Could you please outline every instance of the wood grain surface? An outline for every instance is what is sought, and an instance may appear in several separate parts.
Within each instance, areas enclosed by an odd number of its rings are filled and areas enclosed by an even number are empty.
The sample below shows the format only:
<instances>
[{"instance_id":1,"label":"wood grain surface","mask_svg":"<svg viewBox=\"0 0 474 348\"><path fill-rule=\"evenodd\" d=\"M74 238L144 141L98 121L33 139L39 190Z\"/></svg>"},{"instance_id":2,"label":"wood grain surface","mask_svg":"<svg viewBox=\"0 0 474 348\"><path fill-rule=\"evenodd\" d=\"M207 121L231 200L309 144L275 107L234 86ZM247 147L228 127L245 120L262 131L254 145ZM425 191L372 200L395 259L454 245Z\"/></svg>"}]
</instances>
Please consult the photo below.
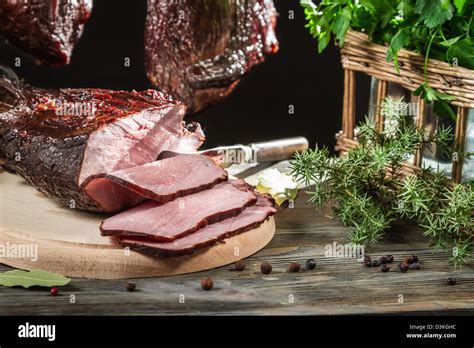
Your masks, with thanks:
<instances>
[{"instance_id":1,"label":"wood grain surface","mask_svg":"<svg viewBox=\"0 0 474 348\"><path fill-rule=\"evenodd\" d=\"M347 230L338 221L326 217L332 212L328 208L318 212L306 204L307 196L303 193L298 198L293 209L281 208L276 216L277 231L271 243L262 251L248 259L246 269L240 273L230 266L197 273L161 278L131 280L137 287L136 292L127 292L124 288L124 281L75 279L67 286L60 289L60 297L50 297L48 289L29 289L0 287L0 314L137 315L256 314L312 315L321 314L474 314L474 265L469 265L456 270L448 263L448 256L445 252L433 251L419 229L404 225L394 227L381 242L366 249L366 253L375 257L393 253L396 261L415 253L419 258L423 269L403 274L396 270L395 262L389 273L383 273L377 268L367 268L355 259L324 257L325 246L334 242L347 244ZM316 258L318 265L314 271L302 269L299 273L287 273L289 262L298 261L303 263L309 258ZM212 291L203 291L200 286L200 278L211 276L215 285ZM260 263L265 260L273 264L273 272L269 275L262 275L259 269ZM447 277L455 277L458 285L448 286L446 282ZM0 271L10 270L8 266L0 266Z\"/></svg>"}]
</instances>

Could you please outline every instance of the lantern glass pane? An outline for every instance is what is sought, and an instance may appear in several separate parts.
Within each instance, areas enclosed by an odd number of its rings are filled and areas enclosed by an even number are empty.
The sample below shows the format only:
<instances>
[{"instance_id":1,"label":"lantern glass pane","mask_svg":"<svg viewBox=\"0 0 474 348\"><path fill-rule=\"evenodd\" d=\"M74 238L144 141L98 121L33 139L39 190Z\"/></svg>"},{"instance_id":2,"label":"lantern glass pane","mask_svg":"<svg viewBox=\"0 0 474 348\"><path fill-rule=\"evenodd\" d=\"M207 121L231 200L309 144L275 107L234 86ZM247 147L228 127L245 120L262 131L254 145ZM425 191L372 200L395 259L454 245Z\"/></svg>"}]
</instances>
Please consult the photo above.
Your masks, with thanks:
<instances>
[{"instance_id":1,"label":"lantern glass pane","mask_svg":"<svg viewBox=\"0 0 474 348\"><path fill-rule=\"evenodd\" d=\"M372 119L374 119L377 107L377 91L379 83L379 80L373 77L371 79L370 88L369 107L368 106L367 116L371 118Z\"/></svg>"},{"instance_id":2,"label":"lantern glass pane","mask_svg":"<svg viewBox=\"0 0 474 348\"><path fill-rule=\"evenodd\" d=\"M422 163L422 167L431 167L434 169L438 169L445 172L447 177L452 177L452 169L453 161L452 154L446 154L434 145L430 145L425 147L423 154ZM433 109L433 103L426 105L425 115L425 131L431 136L435 136L437 131L440 127L445 128L450 127L453 139L451 146L454 146L454 137L456 124L454 120L445 117L441 117L436 114Z\"/></svg>"},{"instance_id":3,"label":"lantern glass pane","mask_svg":"<svg viewBox=\"0 0 474 348\"><path fill-rule=\"evenodd\" d=\"M462 180L463 182L467 181L474 180L474 109L468 109L467 120L466 135L465 148L465 152L471 154L470 159L468 157L464 162L462 174Z\"/></svg>"},{"instance_id":4,"label":"lantern glass pane","mask_svg":"<svg viewBox=\"0 0 474 348\"><path fill-rule=\"evenodd\" d=\"M409 116L416 116L417 112L417 104L412 102L412 97L410 91L406 89L398 84L391 82L387 82L387 97L392 99L393 101L400 102L401 110L399 111ZM381 106L376 104L378 103L377 96L378 92L379 80L373 77L371 79L371 86L369 104L367 114L370 118L374 118L378 108Z\"/></svg>"}]
</instances>

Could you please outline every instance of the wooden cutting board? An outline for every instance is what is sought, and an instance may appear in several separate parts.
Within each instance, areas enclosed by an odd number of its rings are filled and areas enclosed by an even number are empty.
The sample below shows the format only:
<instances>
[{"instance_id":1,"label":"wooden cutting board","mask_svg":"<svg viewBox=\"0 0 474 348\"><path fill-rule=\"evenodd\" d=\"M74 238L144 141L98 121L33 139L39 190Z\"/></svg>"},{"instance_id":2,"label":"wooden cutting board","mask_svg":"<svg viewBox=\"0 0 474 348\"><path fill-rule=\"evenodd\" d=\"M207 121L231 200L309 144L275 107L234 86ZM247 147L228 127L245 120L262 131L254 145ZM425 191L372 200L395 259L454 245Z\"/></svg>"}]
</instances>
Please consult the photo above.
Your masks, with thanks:
<instances>
[{"instance_id":1,"label":"wooden cutting board","mask_svg":"<svg viewBox=\"0 0 474 348\"><path fill-rule=\"evenodd\" d=\"M38 269L62 274L71 277L106 279L137 278L167 276L201 271L229 264L258 252L270 242L275 232L275 225L273 217L257 228L228 239L221 243L197 252L192 255L172 258L164 258L148 256L123 248L111 237L101 237L99 227L105 215L84 212L67 208L47 198L30 186L19 176L4 172L0 172L0 246L3 245L3 255L0 255L0 262L13 267L24 269ZM29 251L19 257L11 254L15 247L21 247ZM9 254L4 250L9 249Z\"/></svg>"}]
</instances>

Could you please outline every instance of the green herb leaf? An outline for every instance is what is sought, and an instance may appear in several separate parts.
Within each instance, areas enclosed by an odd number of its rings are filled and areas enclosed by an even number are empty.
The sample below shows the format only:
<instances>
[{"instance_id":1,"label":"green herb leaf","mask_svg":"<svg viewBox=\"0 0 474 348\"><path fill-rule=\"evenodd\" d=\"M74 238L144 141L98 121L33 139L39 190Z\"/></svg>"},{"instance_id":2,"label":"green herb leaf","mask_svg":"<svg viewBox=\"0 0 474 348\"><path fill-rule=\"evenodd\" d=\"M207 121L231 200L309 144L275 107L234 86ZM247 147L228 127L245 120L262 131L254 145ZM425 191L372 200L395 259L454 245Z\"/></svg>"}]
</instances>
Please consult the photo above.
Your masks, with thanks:
<instances>
[{"instance_id":1,"label":"green herb leaf","mask_svg":"<svg viewBox=\"0 0 474 348\"><path fill-rule=\"evenodd\" d=\"M300 5L303 7L308 9L312 11L314 10L315 11L317 7L311 0L300 0Z\"/></svg>"},{"instance_id":2,"label":"green herb leaf","mask_svg":"<svg viewBox=\"0 0 474 348\"><path fill-rule=\"evenodd\" d=\"M394 61L394 65L398 73L399 71L398 52L410 42L410 34L409 29L405 28L398 31L396 35L392 39L389 48L387 51L387 58L387 62Z\"/></svg>"},{"instance_id":3,"label":"green herb leaf","mask_svg":"<svg viewBox=\"0 0 474 348\"><path fill-rule=\"evenodd\" d=\"M454 97L448 94L441 92L438 91L430 86L429 85L428 83L425 83L421 85L413 92L413 95L418 96L420 96L429 102L438 101L450 101L454 99Z\"/></svg>"},{"instance_id":4,"label":"green herb leaf","mask_svg":"<svg viewBox=\"0 0 474 348\"><path fill-rule=\"evenodd\" d=\"M454 9L452 5L450 0L417 0L415 7L415 13L419 14L421 18L429 29L434 28L443 25L444 23L452 18Z\"/></svg>"},{"instance_id":5,"label":"green herb leaf","mask_svg":"<svg viewBox=\"0 0 474 348\"><path fill-rule=\"evenodd\" d=\"M434 101L433 110L437 116L447 118L451 118L452 120L456 120L456 114L448 103L444 101Z\"/></svg>"},{"instance_id":6,"label":"green herb leaf","mask_svg":"<svg viewBox=\"0 0 474 348\"><path fill-rule=\"evenodd\" d=\"M333 31L335 35L337 40L340 44L342 46L344 42L346 34L350 25L352 15L351 11L349 7L345 7L337 16L334 25Z\"/></svg>"},{"instance_id":7,"label":"green herb leaf","mask_svg":"<svg viewBox=\"0 0 474 348\"><path fill-rule=\"evenodd\" d=\"M0 273L0 285L9 287L20 286L26 288L33 286L50 287L59 286L63 286L69 284L71 280L59 274L47 272L39 270L24 271L22 270L7 271L9 272Z\"/></svg>"},{"instance_id":8,"label":"green herb leaf","mask_svg":"<svg viewBox=\"0 0 474 348\"><path fill-rule=\"evenodd\" d=\"M463 14L464 12L470 4L474 4L474 1L472 0L454 0L454 4L457 10L458 15L459 14Z\"/></svg>"},{"instance_id":9,"label":"green herb leaf","mask_svg":"<svg viewBox=\"0 0 474 348\"><path fill-rule=\"evenodd\" d=\"M451 39L439 42L439 46L440 45L444 47L450 47L460 39L461 39L462 36L458 36Z\"/></svg>"},{"instance_id":10,"label":"green herb leaf","mask_svg":"<svg viewBox=\"0 0 474 348\"><path fill-rule=\"evenodd\" d=\"M325 32L327 33L322 34L319 41L318 46L318 52L321 53L322 53L329 43L331 38L331 36L330 32Z\"/></svg>"},{"instance_id":11,"label":"green herb leaf","mask_svg":"<svg viewBox=\"0 0 474 348\"><path fill-rule=\"evenodd\" d=\"M458 65L471 69L474 69L474 39L470 38L466 38L455 43L449 48L447 54L448 59L452 64L456 58Z\"/></svg>"},{"instance_id":12,"label":"green herb leaf","mask_svg":"<svg viewBox=\"0 0 474 348\"><path fill-rule=\"evenodd\" d=\"M398 10L400 15L404 18L409 18L414 12L414 7L412 4L412 0L401 0L397 7Z\"/></svg>"}]
</instances>

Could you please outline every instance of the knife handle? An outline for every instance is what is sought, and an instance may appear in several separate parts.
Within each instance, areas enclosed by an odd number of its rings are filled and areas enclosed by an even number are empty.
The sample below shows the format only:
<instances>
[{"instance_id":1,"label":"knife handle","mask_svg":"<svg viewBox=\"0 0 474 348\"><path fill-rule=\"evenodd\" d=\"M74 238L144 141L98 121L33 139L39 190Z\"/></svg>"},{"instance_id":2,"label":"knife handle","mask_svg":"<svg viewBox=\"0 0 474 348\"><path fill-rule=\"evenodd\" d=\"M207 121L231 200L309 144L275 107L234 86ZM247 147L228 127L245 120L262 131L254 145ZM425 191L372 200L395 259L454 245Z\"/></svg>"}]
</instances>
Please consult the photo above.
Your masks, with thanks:
<instances>
[{"instance_id":1,"label":"knife handle","mask_svg":"<svg viewBox=\"0 0 474 348\"><path fill-rule=\"evenodd\" d=\"M251 144L250 146L253 150L258 162L271 162L280 161L284 160L289 159L297 152L303 152L308 149L309 144L307 139L304 137L291 137L293 138L288 138L269 141L265 142L255 143Z\"/></svg>"}]
</instances>

